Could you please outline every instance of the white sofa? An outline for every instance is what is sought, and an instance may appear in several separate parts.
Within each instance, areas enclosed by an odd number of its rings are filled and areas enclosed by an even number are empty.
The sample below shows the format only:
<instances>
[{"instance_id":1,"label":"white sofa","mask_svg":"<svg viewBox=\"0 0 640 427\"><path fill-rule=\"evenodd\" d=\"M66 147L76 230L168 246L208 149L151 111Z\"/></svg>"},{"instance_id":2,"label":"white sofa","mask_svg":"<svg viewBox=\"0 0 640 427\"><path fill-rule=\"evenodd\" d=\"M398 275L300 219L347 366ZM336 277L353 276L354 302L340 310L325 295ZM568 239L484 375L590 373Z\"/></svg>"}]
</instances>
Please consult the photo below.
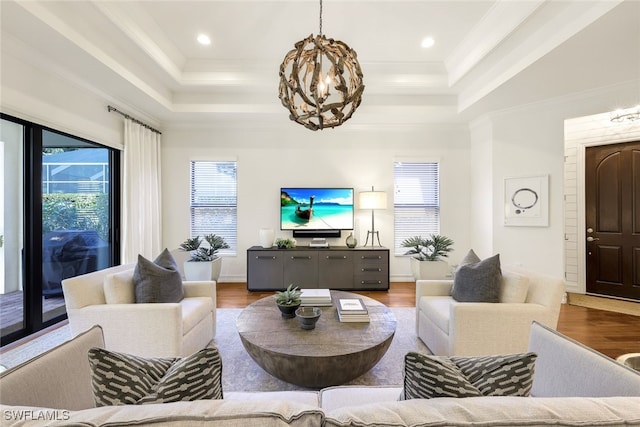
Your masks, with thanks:
<instances>
[{"instance_id":1,"label":"white sofa","mask_svg":"<svg viewBox=\"0 0 640 427\"><path fill-rule=\"evenodd\" d=\"M112 426L146 425L163 426L324 426L335 427L358 426L529 426L601 426L640 425L640 374L540 324L532 324L529 350L538 354L531 397L485 397L420 399L397 401L402 387L346 386L331 387L318 391L252 392L224 392L224 399L140 405L93 407L87 349L103 345L100 327L93 328L70 341L34 359L0 374L0 387L4 392L0 396L1 425L29 426L107 425Z\"/></svg>"},{"instance_id":2,"label":"white sofa","mask_svg":"<svg viewBox=\"0 0 640 427\"><path fill-rule=\"evenodd\" d=\"M62 283L71 333L77 334L95 325L102 325L106 349L147 357L168 357L189 355L207 346L215 336L216 318L216 285L215 281L193 282L183 282L184 290L184 299L178 303L152 303L136 304L133 288L133 275L135 264L126 264L66 279Z\"/></svg>"},{"instance_id":3,"label":"white sofa","mask_svg":"<svg viewBox=\"0 0 640 427\"><path fill-rule=\"evenodd\" d=\"M502 289L499 303L483 303L457 302L451 295L453 280L417 280L416 285L416 333L434 355L463 356L518 353L526 351L529 338L529 328L533 320L556 329L564 291L564 280L511 267L502 269Z\"/></svg>"}]
</instances>

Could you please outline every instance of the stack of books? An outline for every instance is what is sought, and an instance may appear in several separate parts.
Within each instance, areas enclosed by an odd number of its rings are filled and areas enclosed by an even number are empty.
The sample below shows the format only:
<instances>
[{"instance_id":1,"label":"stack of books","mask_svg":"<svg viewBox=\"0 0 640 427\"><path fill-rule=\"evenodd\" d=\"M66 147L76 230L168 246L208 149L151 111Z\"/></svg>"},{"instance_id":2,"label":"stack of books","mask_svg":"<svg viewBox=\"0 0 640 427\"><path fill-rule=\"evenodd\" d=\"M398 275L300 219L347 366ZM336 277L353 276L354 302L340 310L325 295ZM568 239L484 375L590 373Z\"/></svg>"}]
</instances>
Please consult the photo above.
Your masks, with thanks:
<instances>
[{"instance_id":1,"label":"stack of books","mask_svg":"<svg viewBox=\"0 0 640 427\"><path fill-rule=\"evenodd\" d=\"M332 302L331 295L329 289L301 289L301 306L331 306Z\"/></svg>"},{"instance_id":2,"label":"stack of books","mask_svg":"<svg viewBox=\"0 0 640 427\"><path fill-rule=\"evenodd\" d=\"M337 310L340 322L370 322L369 314L366 306L361 298L353 298L349 299L338 299Z\"/></svg>"}]
</instances>

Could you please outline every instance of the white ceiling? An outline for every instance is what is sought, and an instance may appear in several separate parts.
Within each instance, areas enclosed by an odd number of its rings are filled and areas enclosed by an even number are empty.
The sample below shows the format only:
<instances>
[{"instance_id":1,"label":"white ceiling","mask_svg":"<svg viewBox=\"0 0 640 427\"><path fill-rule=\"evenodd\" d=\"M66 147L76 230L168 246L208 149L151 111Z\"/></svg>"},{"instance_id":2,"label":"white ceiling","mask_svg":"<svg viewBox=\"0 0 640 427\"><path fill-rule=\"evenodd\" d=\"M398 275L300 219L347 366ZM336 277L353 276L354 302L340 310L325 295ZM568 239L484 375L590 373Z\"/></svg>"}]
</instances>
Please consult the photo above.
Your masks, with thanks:
<instances>
[{"instance_id":1,"label":"white ceiling","mask_svg":"<svg viewBox=\"0 0 640 427\"><path fill-rule=\"evenodd\" d=\"M349 123L354 126L371 124L458 123L472 119L486 112L595 89L640 79L640 0L470 0L466 1L400 0L323 0L323 34L344 41L357 52L364 74L365 89L362 104ZM181 124L244 120L288 122L288 114L278 99L278 68L285 54L300 40L319 29L319 0L103 1L0 1L2 52L27 58L31 63L69 79L103 97L124 110L163 127ZM211 46L200 46L194 38L202 31L212 38ZM419 45L426 35L435 38L435 46L426 50Z\"/></svg>"}]
</instances>

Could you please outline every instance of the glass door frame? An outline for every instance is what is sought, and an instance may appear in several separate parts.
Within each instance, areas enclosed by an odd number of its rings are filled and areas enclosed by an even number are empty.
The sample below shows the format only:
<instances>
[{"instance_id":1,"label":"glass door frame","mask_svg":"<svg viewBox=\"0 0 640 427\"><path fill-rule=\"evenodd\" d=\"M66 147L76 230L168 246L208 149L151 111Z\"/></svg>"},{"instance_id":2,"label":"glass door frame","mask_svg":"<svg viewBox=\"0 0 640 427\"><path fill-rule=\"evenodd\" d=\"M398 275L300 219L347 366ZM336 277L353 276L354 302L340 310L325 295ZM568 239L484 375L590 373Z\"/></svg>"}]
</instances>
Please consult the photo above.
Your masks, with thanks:
<instances>
[{"instance_id":1,"label":"glass door frame","mask_svg":"<svg viewBox=\"0 0 640 427\"><path fill-rule=\"evenodd\" d=\"M104 146L89 140L1 113L0 118L24 126L24 154L23 171L24 187L23 191L24 205L24 235L22 253L22 270L24 311L23 328L0 337L0 345L5 345L53 325L67 318L66 312L47 321L43 321L43 294L42 281L43 275L42 266L43 262L42 185L42 166L43 132L48 131L86 142L90 144L109 149L109 180L110 184L109 199L109 214L111 221L109 232L111 265L119 265L121 256L120 243L121 181L121 152L111 147Z\"/></svg>"}]
</instances>

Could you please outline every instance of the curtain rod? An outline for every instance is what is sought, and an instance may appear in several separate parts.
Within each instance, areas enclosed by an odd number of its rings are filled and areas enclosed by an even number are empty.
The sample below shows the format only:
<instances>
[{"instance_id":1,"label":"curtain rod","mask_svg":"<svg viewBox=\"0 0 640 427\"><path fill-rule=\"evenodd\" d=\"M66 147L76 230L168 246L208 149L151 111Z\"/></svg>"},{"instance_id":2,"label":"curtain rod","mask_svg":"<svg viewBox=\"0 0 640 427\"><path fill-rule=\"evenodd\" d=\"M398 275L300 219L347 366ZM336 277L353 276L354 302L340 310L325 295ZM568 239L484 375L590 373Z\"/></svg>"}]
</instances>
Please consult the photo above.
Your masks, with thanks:
<instances>
[{"instance_id":1,"label":"curtain rod","mask_svg":"<svg viewBox=\"0 0 640 427\"><path fill-rule=\"evenodd\" d=\"M123 112L112 106L108 105L108 112L115 112L132 121L158 134L162 135L162 132L133 117L128 114Z\"/></svg>"}]
</instances>

